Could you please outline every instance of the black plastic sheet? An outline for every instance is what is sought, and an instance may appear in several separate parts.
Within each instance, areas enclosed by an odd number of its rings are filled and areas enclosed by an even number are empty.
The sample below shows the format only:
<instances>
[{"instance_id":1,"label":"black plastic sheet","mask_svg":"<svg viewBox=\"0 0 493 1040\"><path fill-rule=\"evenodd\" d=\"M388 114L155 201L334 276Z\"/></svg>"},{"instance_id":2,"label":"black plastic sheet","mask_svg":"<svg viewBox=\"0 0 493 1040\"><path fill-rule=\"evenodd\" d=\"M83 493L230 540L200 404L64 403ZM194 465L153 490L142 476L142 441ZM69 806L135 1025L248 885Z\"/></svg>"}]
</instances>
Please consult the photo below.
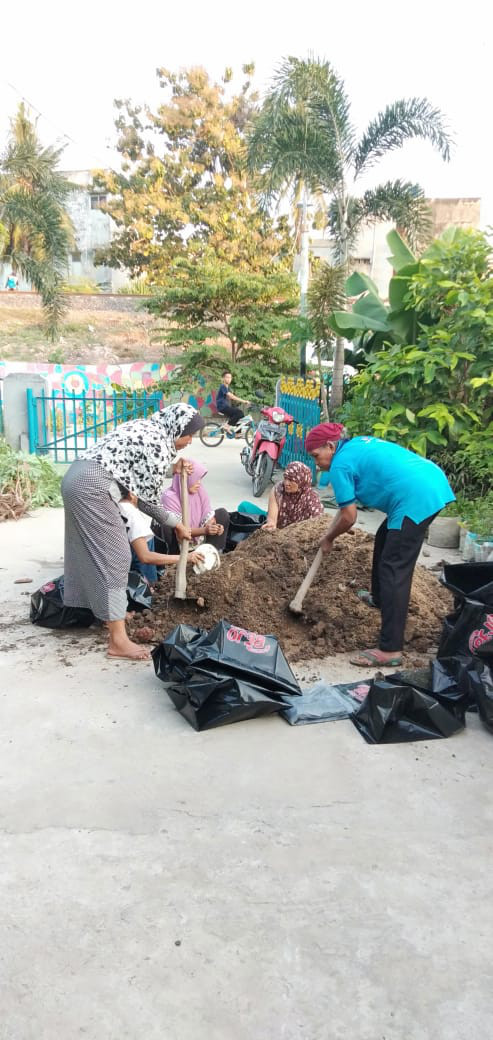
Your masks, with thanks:
<instances>
[{"instance_id":1,"label":"black plastic sheet","mask_svg":"<svg viewBox=\"0 0 493 1040\"><path fill-rule=\"evenodd\" d=\"M156 675L165 683L170 683L168 694L182 715L197 730L208 729L279 711L284 707L283 696L287 693L298 695L302 692L275 637L249 632L222 620L210 632L185 625L178 626L152 653Z\"/></svg>"},{"instance_id":2,"label":"black plastic sheet","mask_svg":"<svg viewBox=\"0 0 493 1040\"><path fill-rule=\"evenodd\" d=\"M226 545L225 552L233 551L242 542L255 532L261 528L266 521L267 517L263 515L254 515L246 514L235 511L230 514L230 521Z\"/></svg>"},{"instance_id":3,"label":"black plastic sheet","mask_svg":"<svg viewBox=\"0 0 493 1040\"><path fill-rule=\"evenodd\" d=\"M463 729L463 722L457 718L433 696L411 686L385 680L374 680L371 685L369 693L358 711L351 716L351 720L367 742L373 744L380 743L384 744L428 740L449 737Z\"/></svg>"},{"instance_id":4,"label":"black plastic sheet","mask_svg":"<svg viewBox=\"0 0 493 1040\"><path fill-rule=\"evenodd\" d=\"M146 609L151 609L152 605L152 595L148 582L136 571L130 571L128 575L127 588L127 598L129 610L140 612Z\"/></svg>"},{"instance_id":5,"label":"black plastic sheet","mask_svg":"<svg viewBox=\"0 0 493 1040\"><path fill-rule=\"evenodd\" d=\"M46 583L31 596L30 613L30 619L33 624L52 629L62 629L80 627L88 628L95 620L94 613L89 609L65 606L63 601L64 589L64 576L62 575Z\"/></svg>"}]
</instances>

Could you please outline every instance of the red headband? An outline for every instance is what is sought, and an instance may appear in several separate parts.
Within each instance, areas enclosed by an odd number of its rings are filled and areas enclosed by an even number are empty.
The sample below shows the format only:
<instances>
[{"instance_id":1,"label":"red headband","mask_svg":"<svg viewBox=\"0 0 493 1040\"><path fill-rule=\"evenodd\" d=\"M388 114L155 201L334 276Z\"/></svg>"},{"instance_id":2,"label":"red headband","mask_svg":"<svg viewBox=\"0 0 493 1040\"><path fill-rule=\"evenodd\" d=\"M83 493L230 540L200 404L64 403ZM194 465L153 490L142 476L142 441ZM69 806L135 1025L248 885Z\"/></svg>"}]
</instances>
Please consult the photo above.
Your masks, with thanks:
<instances>
[{"instance_id":1,"label":"red headband","mask_svg":"<svg viewBox=\"0 0 493 1040\"><path fill-rule=\"evenodd\" d=\"M318 425L309 432L305 440L305 448L308 453L319 447L326 445L330 441L339 441L344 431L343 424L326 422Z\"/></svg>"}]
</instances>

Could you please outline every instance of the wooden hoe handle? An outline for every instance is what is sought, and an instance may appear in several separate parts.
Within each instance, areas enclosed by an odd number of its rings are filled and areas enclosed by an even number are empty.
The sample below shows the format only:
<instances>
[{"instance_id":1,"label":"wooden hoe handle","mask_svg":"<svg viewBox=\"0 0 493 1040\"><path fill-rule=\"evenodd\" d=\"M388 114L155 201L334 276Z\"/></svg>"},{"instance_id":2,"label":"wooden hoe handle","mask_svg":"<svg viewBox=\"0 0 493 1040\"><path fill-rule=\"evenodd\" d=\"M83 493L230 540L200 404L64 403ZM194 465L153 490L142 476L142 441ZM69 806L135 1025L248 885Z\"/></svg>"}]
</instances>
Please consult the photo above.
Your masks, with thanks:
<instances>
[{"instance_id":1,"label":"wooden hoe handle","mask_svg":"<svg viewBox=\"0 0 493 1040\"><path fill-rule=\"evenodd\" d=\"M180 552L180 559L176 568L175 598L186 600L187 582L187 560L190 543L188 539L183 539L181 543ZM183 466L180 475L182 510L182 518L184 526L188 528L189 522L188 481L188 474Z\"/></svg>"},{"instance_id":2,"label":"wooden hoe handle","mask_svg":"<svg viewBox=\"0 0 493 1040\"><path fill-rule=\"evenodd\" d=\"M302 604L305 596L313 582L319 569L322 559L322 549L319 548L307 573L294 598L289 605L289 609L295 613L302 613Z\"/></svg>"}]
</instances>

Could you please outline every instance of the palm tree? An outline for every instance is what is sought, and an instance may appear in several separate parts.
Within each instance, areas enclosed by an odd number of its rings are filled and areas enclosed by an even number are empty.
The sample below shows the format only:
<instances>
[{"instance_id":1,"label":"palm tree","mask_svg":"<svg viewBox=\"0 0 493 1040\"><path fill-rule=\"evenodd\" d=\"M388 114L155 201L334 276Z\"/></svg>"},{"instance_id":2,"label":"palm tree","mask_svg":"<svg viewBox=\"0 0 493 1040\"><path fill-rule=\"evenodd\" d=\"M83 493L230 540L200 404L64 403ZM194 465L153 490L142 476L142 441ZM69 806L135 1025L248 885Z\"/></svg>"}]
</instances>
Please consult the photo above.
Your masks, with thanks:
<instances>
[{"instance_id":1,"label":"palm tree","mask_svg":"<svg viewBox=\"0 0 493 1040\"><path fill-rule=\"evenodd\" d=\"M410 245L416 247L430 230L430 214L420 185L400 180L385 183L356 196L357 182L380 158L414 138L427 139L446 161L450 156L450 141L442 114L423 97L393 102L373 119L359 140L350 118L350 103L342 80L327 61L312 58L305 60L289 57L283 61L251 129L248 145L248 167L260 175L260 191L263 204L270 207L289 191L297 198L305 191L324 209L333 244L334 262L346 269L351 256L351 250L362 224L367 221L385 219L394 221L409 240ZM331 406L336 407L342 403L344 355L343 341L338 339L335 343Z\"/></svg>"},{"instance_id":2,"label":"palm tree","mask_svg":"<svg viewBox=\"0 0 493 1040\"><path fill-rule=\"evenodd\" d=\"M67 303L62 292L68 265L68 255L73 239L72 227L66 208L66 201L73 187L59 171L58 166L62 150L51 147L43 148L37 135L35 125L29 118L22 102L14 119L5 151L0 160L0 262L11 264L14 273L19 272L40 294L44 311L47 334L52 341L56 338Z\"/></svg>"}]
</instances>

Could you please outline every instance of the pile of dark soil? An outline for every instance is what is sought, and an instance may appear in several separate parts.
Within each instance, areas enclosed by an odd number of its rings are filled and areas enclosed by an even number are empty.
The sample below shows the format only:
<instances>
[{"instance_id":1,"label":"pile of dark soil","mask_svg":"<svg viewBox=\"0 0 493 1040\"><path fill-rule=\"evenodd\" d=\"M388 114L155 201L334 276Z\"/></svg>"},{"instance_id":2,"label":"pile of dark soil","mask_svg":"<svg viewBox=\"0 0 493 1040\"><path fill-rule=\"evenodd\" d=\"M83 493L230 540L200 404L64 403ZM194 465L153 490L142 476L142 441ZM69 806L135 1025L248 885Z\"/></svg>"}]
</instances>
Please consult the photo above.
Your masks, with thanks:
<instances>
[{"instance_id":1,"label":"pile of dark soil","mask_svg":"<svg viewBox=\"0 0 493 1040\"><path fill-rule=\"evenodd\" d=\"M306 573L327 525L327 517L320 517L271 534L258 531L231 553L223 556L220 570L198 577L190 573L187 595L195 600L202 598L202 608L195 602L174 601L174 567L160 579L154 597L153 610L130 621L130 633L134 638L158 642L181 622L208 629L223 618L248 630L277 636L288 659L292 661L328 655L377 645L380 621L380 612L361 603L356 593L360 588L369 588L373 545L373 537L358 530L337 539L332 550L326 557L304 602L304 615L300 620L289 612L288 607ZM444 616L451 608L451 596L427 570L418 565L415 572L406 632L406 650L414 655L426 653L438 640Z\"/></svg>"}]
</instances>

